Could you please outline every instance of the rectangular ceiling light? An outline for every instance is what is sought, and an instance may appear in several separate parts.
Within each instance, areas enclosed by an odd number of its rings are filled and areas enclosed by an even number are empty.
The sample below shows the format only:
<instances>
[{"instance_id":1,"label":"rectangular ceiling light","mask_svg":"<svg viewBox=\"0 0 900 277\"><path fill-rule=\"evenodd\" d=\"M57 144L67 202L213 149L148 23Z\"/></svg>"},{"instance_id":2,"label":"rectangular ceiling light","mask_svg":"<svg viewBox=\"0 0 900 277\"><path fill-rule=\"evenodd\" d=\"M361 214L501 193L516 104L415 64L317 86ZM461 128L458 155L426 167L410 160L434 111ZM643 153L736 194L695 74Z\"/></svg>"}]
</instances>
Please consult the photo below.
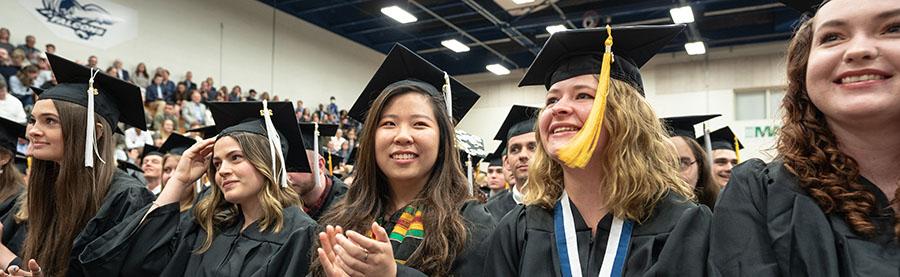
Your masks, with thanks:
<instances>
[{"instance_id":1,"label":"rectangular ceiling light","mask_svg":"<svg viewBox=\"0 0 900 277\"><path fill-rule=\"evenodd\" d=\"M534 0L512 0L513 3L516 4L520 5L523 4L532 3L536 1Z\"/></svg>"},{"instance_id":2,"label":"rectangular ceiling light","mask_svg":"<svg viewBox=\"0 0 900 277\"><path fill-rule=\"evenodd\" d=\"M457 53L466 52L470 50L470 48L456 39L451 39L449 40L445 40L441 42L441 45Z\"/></svg>"},{"instance_id":3,"label":"rectangular ceiling light","mask_svg":"<svg viewBox=\"0 0 900 277\"><path fill-rule=\"evenodd\" d=\"M706 53L706 48L704 42L700 41L698 41L694 42L686 43L685 46L686 52L690 55L702 55Z\"/></svg>"},{"instance_id":4,"label":"rectangular ceiling light","mask_svg":"<svg viewBox=\"0 0 900 277\"><path fill-rule=\"evenodd\" d=\"M692 10L690 6L681 7L670 9L670 13L673 20L675 24L683 24L690 23L694 22L694 18Z\"/></svg>"},{"instance_id":5,"label":"rectangular ceiling light","mask_svg":"<svg viewBox=\"0 0 900 277\"><path fill-rule=\"evenodd\" d=\"M555 25L547 26L546 28L547 32L551 34L561 31L564 31L568 29L563 25L559 24L560 25Z\"/></svg>"},{"instance_id":6,"label":"rectangular ceiling light","mask_svg":"<svg viewBox=\"0 0 900 277\"><path fill-rule=\"evenodd\" d=\"M417 21L417 19L414 15L395 5L396 6L391 6L382 8L381 11L384 14L403 24L409 23Z\"/></svg>"},{"instance_id":7,"label":"rectangular ceiling light","mask_svg":"<svg viewBox=\"0 0 900 277\"><path fill-rule=\"evenodd\" d=\"M509 70L502 65L500 64L491 64L486 66L486 69L496 75L506 75L510 73L510 70Z\"/></svg>"}]
</instances>

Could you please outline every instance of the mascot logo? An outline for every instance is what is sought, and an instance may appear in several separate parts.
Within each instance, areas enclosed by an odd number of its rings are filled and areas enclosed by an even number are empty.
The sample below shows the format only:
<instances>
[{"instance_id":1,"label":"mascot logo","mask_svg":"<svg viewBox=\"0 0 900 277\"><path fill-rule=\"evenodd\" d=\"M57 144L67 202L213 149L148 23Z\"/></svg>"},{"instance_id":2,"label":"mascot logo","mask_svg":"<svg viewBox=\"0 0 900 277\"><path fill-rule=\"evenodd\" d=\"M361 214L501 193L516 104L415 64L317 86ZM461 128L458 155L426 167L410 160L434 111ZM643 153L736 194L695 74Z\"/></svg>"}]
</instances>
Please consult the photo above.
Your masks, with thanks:
<instances>
[{"instance_id":1,"label":"mascot logo","mask_svg":"<svg viewBox=\"0 0 900 277\"><path fill-rule=\"evenodd\" d=\"M84 40L88 40L95 36L102 37L106 34L107 28L112 26L120 21L115 18L104 8L96 4L82 4L77 0L43 0L43 7L35 9L36 11L45 17L48 22L66 27L73 30L78 37Z\"/></svg>"}]
</instances>

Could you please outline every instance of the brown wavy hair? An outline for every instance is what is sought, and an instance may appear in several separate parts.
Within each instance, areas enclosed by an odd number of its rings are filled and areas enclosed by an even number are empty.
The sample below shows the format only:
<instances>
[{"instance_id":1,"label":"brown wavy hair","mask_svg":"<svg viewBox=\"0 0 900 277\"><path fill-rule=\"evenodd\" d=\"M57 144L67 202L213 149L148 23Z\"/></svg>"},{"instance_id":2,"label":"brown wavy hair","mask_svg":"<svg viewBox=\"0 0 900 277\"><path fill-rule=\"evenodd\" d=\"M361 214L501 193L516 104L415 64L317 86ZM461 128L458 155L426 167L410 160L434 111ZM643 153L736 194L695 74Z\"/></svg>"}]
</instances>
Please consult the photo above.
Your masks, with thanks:
<instances>
[{"instance_id":1,"label":"brown wavy hair","mask_svg":"<svg viewBox=\"0 0 900 277\"><path fill-rule=\"evenodd\" d=\"M790 43L787 54L787 64L788 88L781 105L784 110L782 126L776 146L787 170L798 177L800 187L806 191L826 214L840 213L855 232L866 237L876 236L876 228L869 216L876 206L875 196L866 190L864 186L858 182L860 176L858 164L854 158L842 152L839 148L840 143L828 126L824 115L809 98L805 81L808 62L814 35L812 24L813 20L807 20L800 25ZM900 213L896 214L895 235L900 239ZM900 190L896 190L894 203L900 199Z\"/></svg>"},{"instance_id":2,"label":"brown wavy hair","mask_svg":"<svg viewBox=\"0 0 900 277\"><path fill-rule=\"evenodd\" d=\"M617 217L642 222L650 217L657 203L669 193L677 193L688 199L694 199L693 191L687 183L682 180L677 170L678 162L665 130L652 108L633 86L613 78L611 82L603 128L607 129L610 136L599 154L602 159L598 170L604 174L603 179L596 181L602 184L599 188L607 195L606 204L611 214ZM538 129L535 133L538 145L529 168L528 186L525 192L525 205L537 205L545 209L553 209L563 192L563 165L552 159L544 149Z\"/></svg>"},{"instance_id":3,"label":"brown wavy hair","mask_svg":"<svg viewBox=\"0 0 900 277\"><path fill-rule=\"evenodd\" d=\"M271 168L271 158L268 138L254 133L239 132L223 135L235 139L240 146L248 162L264 177L262 187L257 196L263 212L258 225L261 232L266 231L277 233L282 231L284 220L283 210L288 207L301 205L298 194L289 186L281 187L275 177L276 172L280 171L280 163L276 163L276 168ZM217 232L226 227L236 225L240 219L240 209L237 204L231 203L225 200L223 193L215 180L216 169L211 162L207 172L210 182L210 193L196 204L193 210L196 223L205 231L206 235L203 243L199 248L194 250L195 255L205 253L211 246Z\"/></svg>"},{"instance_id":4,"label":"brown wavy hair","mask_svg":"<svg viewBox=\"0 0 900 277\"><path fill-rule=\"evenodd\" d=\"M407 84L389 86L374 100L364 122L364 127L360 141L359 151L359 157L353 174L354 180L345 197L341 200L320 219L320 226L338 225L346 229L365 234L376 217L393 210L388 182L375 160L376 151L373 144L378 124L385 107L397 96L416 93L427 97L437 122L439 131L438 157L424 187L411 204L423 209L423 224L426 231L422 242L407 260L406 265L416 269L430 276L448 276L454 260L463 250L468 236L465 220L460 213L462 206L469 198L467 181L460 166L460 161L455 145L455 134L452 122L444 107L444 96L427 93L421 85ZM315 277L325 275L317 258L317 252L313 251L313 262L311 271ZM312 250L320 247L317 239Z\"/></svg>"},{"instance_id":5,"label":"brown wavy hair","mask_svg":"<svg viewBox=\"0 0 900 277\"><path fill-rule=\"evenodd\" d=\"M34 259L40 262L44 271L51 276L65 276L69 266L74 239L99 210L107 193L116 168L114 155L115 139L113 135L114 125L110 125L103 117L95 113L95 121L102 126L102 133L96 137L97 145L96 149L105 163L94 157L95 163L93 168L84 167L85 134L87 109L80 105L58 100L51 100L57 109L65 147L63 159L60 163L38 159L34 159L26 195L20 199L23 203L15 218L18 223L27 222L28 226L23 251L23 260Z\"/></svg>"}]
</instances>

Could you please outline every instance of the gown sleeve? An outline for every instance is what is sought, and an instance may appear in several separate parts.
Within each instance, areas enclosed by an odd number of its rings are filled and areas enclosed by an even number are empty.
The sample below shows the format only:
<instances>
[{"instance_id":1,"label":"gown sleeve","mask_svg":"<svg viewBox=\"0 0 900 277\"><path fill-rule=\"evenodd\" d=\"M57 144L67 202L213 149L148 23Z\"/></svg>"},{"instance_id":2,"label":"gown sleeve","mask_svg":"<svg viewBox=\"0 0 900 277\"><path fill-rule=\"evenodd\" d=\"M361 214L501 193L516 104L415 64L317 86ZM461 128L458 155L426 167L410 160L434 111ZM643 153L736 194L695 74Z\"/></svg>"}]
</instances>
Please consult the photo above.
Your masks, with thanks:
<instances>
[{"instance_id":1,"label":"gown sleeve","mask_svg":"<svg viewBox=\"0 0 900 277\"><path fill-rule=\"evenodd\" d=\"M520 276L518 269L522 259L522 245L524 244L525 216L525 206L519 204L507 214L498 224L490 236L487 255L481 276Z\"/></svg>"},{"instance_id":2,"label":"gown sleeve","mask_svg":"<svg viewBox=\"0 0 900 277\"><path fill-rule=\"evenodd\" d=\"M728 185L717 201L713 217L710 238L710 251L708 256L709 276L779 276L779 269L772 247L772 242L766 228L767 224L765 192L766 179L763 172L766 165L760 160L754 158L734 168L733 173Z\"/></svg>"},{"instance_id":3,"label":"gown sleeve","mask_svg":"<svg viewBox=\"0 0 900 277\"><path fill-rule=\"evenodd\" d=\"M664 211L662 216L672 216L675 221L671 231L647 237L643 244L632 244L627 264L626 275L631 276L706 276L707 258L709 247L709 234L712 218L709 208L704 205L692 205L676 214L670 214ZM657 250L658 242L666 242ZM641 259L647 257L656 257L655 261L651 258ZM638 242L637 238L633 237L634 242ZM659 254L651 253L659 250Z\"/></svg>"},{"instance_id":4,"label":"gown sleeve","mask_svg":"<svg viewBox=\"0 0 900 277\"><path fill-rule=\"evenodd\" d=\"M260 270L252 275L254 276L305 276L308 274L311 261L311 247L317 238L315 234L318 227L311 219L308 220L313 222L306 226L297 229L293 231L288 240L273 256L266 261L266 265Z\"/></svg>"},{"instance_id":5,"label":"gown sleeve","mask_svg":"<svg viewBox=\"0 0 900 277\"><path fill-rule=\"evenodd\" d=\"M179 234L183 232L184 224L179 224L182 218L179 212L179 203L175 202L158 208L147 214L151 206L147 206L135 213L99 238L91 242L79 258L86 271L92 276L158 276L168 263L174 252L179 239ZM140 223L146 213L146 219Z\"/></svg>"}]
</instances>

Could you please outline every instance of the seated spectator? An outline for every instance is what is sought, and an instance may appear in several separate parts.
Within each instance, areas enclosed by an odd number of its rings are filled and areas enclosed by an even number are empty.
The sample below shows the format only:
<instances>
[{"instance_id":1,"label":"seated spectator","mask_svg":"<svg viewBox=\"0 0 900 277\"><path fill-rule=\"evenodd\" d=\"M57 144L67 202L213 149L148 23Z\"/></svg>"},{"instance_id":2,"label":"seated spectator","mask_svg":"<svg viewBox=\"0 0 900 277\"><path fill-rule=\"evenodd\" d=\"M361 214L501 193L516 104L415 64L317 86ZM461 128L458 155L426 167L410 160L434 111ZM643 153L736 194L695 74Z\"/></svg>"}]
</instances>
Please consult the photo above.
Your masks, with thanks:
<instances>
[{"instance_id":1,"label":"seated spectator","mask_svg":"<svg viewBox=\"0 0 900 277\"><path fill-rule=\"evenodd\" d=\"M36 47L36 38L32 35L27 35L25 44L22 44L17 47L18 49L22 49L25 55L26 59L33 63L37 62L37 58L41 52Z\"/></svg>"},{"instance_id":2,"label":"seated spectator","mask_svg":"<svg viewBox=\"0 0 900 277\"><path fill-rule=\"evenodd\" d=\"M146 65L142 62L137 65L131 80L133 83L139 87L145 88L149 86L151 81L148 73L147 72Z\"/></svg>"},{"instance_id":3,"label":"seated spectator","mask_svg":"<svg viewBox=\"0 0 900 277\"><path fill-rule=\"evenodd\" d=\"M22 49L17 48L12 52L11 57L11 64L16 67L21 68L30 64L31 64L27 59L25 53Z\"/></svg>"},{"instance_id":4,"label":"seated spectator","mask_svg":"<svg viewBox=\"0 0 900 277\"><path fill-rule=\"evenodd\" d=\"M53 44L46 44L45 47L45 53L51 54L55 54L56 48L57 47Z\"/></svg>"},{"instance_id":5,"label":"seated spectator","mask_svg":"<svg viewBox=\"0 0 900 277\"><path fill-rule=\"evenodd\" d=\"M173 97L176 103L180 104L185 100L187 99L188 95L188 91L187 87L183 83L179 83L176 87L176 89Z\"/></svg>"},{"instance_id":6,"label":"seated spectator","mask_svg":"<svg viewBox=\"0 0 900 277\"><path fill-rule=\"evenodd\" d=\"M212 91L216 91L214 80L212 77L207 77L205 81L209 84L211 92ZM214 99L214 97L211 98Z\"/></svg>"},{"instance_id":7,"label":"seated spectator","mask_svg":"<svg viewBox=\"0 0 900 277\"><path fill-rule=\"evenodd\" d=\"M0 49L4 49L7 53L11 53L14 49L15 47L9 42L10 38L10 31L6 28L0 28Z\"/></svg>"},{"instance_id":8,"label":"seated spectator","mask_svg":"<svg viewBox=\"0 0 900 277\"><path fill-rule=\"evenodd\" d=\"M25 67L14 76L10 77L9 90L14 96L20 100L25 107L33 106L34 101L31 88L34 84L34 82L37 78L39 73L39 68L35 65L30 65Z\"/></svg>"},{"instance_id":9,"label":"seated spectator","mask_svg":"<svg viewBox=\"0 0 900 277\"><path fill-rule=\"evenodd\" d=\"M105 72L107 75L112 76L118 78L118 71L116 67L112 66L109 66L105 71Z\"/></svg>"},{"instance_id":10,"label":"seated spectator","mask_svg":"<svg viewBox=\"0 0 900 277\"><path fill-rule=\"evenodd\" d=\"M273 96L271 101L275 102L276 101L280 101L280 99L278 95L275 95Z\"/></svg>"},{"instance_id":11,"label":"seated spectator","mask_svg":"<svg viewBox=\"0 0 900 277\"><path fill-rule=\"evenodd\" d=\"M212 88L207 81L202 81L200 85L199 91L201 94L204 103L205 102L210 101L214 101L216 98L217 94Z\"/></svg>"},{"instance_id":12,"label":"seated spectator","mask_svg":"<svg viewBox=\"0 0 900 277\"><path fill-rule=\"evenodd\" d=\"M163 109L162 113L158 113L154 118L153 123L153 129L157 130L161 130L164 120L170 120L174 123L179 121L179 115L177 111L175 103L171 102L166 102ZM174 124L173 127L174 130Z\"/></svg>"},{"instance_id":13,"label":"seated spectator","mask_svg":"<svg viewBox=\"0 0 900 277\"><path fill-rule=\"evenodd\" d=\"M174 95L176 88L176 86L174 82L170 80L170 72L166 69L162 68L160 72L159 72L163 78L162 83L165 90L171 94L169 95Z\"/></svg>"},{"instance_id":14,"label":"seated spectator","mask_svg":"<svg viewBox=\"0 0 900 277\"><path fill-rule=\"evenodd\" d=\"M246 101L257 101L256 97L257 95L257 93L255 89L250 89L248 92L248 96L246 97ZM268 100L267 98L266 100Z\"/></svg>"},{"instance_id":15,"label":"seated spectator","mask_svg":"<svg viewBox=\"0 0 900 277\"><path fill-rule=\"evenodd\" d=\"M228 97L228 101L234 102L238 102L242 101L242 91L240 86L237 85L232 88L231 92Z\"/></svg>"},{"instance_id":16,"label":"seated spectator","mask_svg":"<svg viewBox=\"0 0 900 277\"><path fill-rule=\"evenodd\" d=\"M116 59L113 64L113 66L116 70L117 75L113 75L111 76L115 76L120 79L126 81L130 81L130 77L129 73L125 68L124 70L123 64L121 60Z\"/></svg>"},{"instance_id":17,"label":"seated spectator","mask_svg":"<svg viewBox=\"0 0 900 277\"><path fill-rule=\"evenodd\" d=\"M270 101L271 99L269 94L267 93L269 92L263 92L260 97L260 101L263 100L265 100Z\"/></svg>"},{"instance_id":18,"label":"seated spectator","mask_svg":"<svg viewBox=\"0 0 900 277\"><path fill-rule=\"evenodd\" d=\"M53 74L49 63L47 59L41 56L38 60L37 65L39 69L39 73L38 76L34 82L33 87L43 88L47 83L54 84L55 82Z\"/></svg>"},{"instance_id":19,"label":"seated spectator","mask_svg":"<svg viewBox=\"0 0 900 277\"><path fill-rule=\"evenodd\" d=\"M162 123L161 127L154 135L154 146L160 147L165 140L167 140L170 135L175 132L175 120L169 119L165 119Z\"/></svg>"},{"instance_id":20,"label":"seated spectator","mask_svg":"<svg viewBox=\"0 0 900 277\"><path fill-rule=\"evenodd\" d=\"M178 83L180 84L184 84L186 88L186 91L191 91L197 89L197 84L193 82L192 77L192 72L188 70L185 74L185 79L182 81Z\"/></svg>"},{"instance_id":21,"label":"seated spectator","mask_svg":"<svg viewBox=\"0 0 900 277\"><path fill-rule=\"evenodd\" d=\"M146 88L145 96L146 94L145 103L151 103L159 101L169 102L173 102L173 95L166 91L164 87L163 80L163 76L158 74L159 75L154 76L152 84Z\"/></svg>"},{"instance_id":22,"label":"seated spectator","mask_svg":"<svg viewBox=\"0 0 900 277\"><path fill-rule=\"evenodd\" d=\"M99 68L98 56L92 55L90 56L89 56L87 64L85 66L89 67L90 68Z\"/></svg>"},{"instance_id":23,"label":"seated spectator","mask_svg":"<svg viewBox=\"0 0 900 277\"><path fill-rule=\"evenodd\" d=\"M190 129L190 126L194 125L205 126L206 124L206 106L202 102L202 97L201 92L195 89L191 91L190 97L190 101L186 101L183 105L181 113L184 123L186 129Z\"/></svg>"},{"instance_id":24,"label":"seated spectator","mask_svg":"<svg viewBox=\"0 0 900 277\"><path fill-rule=\"evenodd\" d=\"M337 116L338 114L338 108L336 104L336 98L333 96L331 96L330 99L330 104L328 105L327 112L328 113L332 115Z\"/></svg>"},{"instance_id":25,"label":"seated spectator","mask_svg":"<svg viewBox=\"0 0 900 277\"><path fill-rule=\"evenodd\" d=\"M0 117L2 117L19 123L26 124L26 115L22 104L18 98L9 95L7 88L7 83L0 77Z\"/></svg>"},{"instance_id":26,"label":"seated spectator","mask_svg":"<svg viewBox=\"0 0 900 277\"><path fill-rule=\"evenodd\" d=\"M125 145L126 149L140 148L147 144L151 145L155 143L153 142L151 131L143 131L139 129L133 127L126 129L124 135L125 141Z\"/></svg>"},{"instance_id":27,"label":"seated spectator","mask_svg":"<svg viewBox=\"0 0 900 277\"><path fill-rule=\"evenodd\" d=\"M342 129L338 128L336 131L335 135L330 139L330 144L331 148L329 148L329 152L336 153L340 151L341 150L341 146L346 142L347 142L346 138L344 138Z\"/></svg>"},{"instance_id":28,"label":"seated spectator","mask_svg":"<svg viewBox=\"0 0 900 277\"><path fill-rule=\"evenodd\" d=\"M2 75L4 80L8 82L9 78L15 75L21 68L17 66L13 66L10 54L4 48L0 48L0 75Z\"/></svg>"}]
</instances>

